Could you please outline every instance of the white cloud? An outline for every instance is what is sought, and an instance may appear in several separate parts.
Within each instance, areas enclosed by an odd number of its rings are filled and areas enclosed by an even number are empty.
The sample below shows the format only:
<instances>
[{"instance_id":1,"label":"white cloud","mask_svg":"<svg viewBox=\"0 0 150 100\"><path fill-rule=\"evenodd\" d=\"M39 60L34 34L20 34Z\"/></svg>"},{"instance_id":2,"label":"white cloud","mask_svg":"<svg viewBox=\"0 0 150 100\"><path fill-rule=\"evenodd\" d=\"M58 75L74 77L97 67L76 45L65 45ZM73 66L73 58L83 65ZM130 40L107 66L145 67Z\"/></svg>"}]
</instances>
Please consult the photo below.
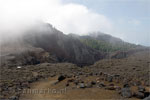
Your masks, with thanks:
<instances>
[{"instance_id":1,"label":"white cloud","mask_svg":"<svg viewBox=\"0 0 150 100\"><path fill-rule=\"evenodd\" d=\"M71 3L67 4L65 4L60 0L0 0L0 24L1 30L5 30L12 29L12 30L19 27L19 29L23 22L23 24L27 24L28 23L33 22L36 20L42 20L50 23L60 30L64 32L65 33L73 33L82 34L93 31L97 31L108 32L112 29L112 25L111 22L106 16L93 12L89 9L83 5Z\"/></svg>"}]
</instances>

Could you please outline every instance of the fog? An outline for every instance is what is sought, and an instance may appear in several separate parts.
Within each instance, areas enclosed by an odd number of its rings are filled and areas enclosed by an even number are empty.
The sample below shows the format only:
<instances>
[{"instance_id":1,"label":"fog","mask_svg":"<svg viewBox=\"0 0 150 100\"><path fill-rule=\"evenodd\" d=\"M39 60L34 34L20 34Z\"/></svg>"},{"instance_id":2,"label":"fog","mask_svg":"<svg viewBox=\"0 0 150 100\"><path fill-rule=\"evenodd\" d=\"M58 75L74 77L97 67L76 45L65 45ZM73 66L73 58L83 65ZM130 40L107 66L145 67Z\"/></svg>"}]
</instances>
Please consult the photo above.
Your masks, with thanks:
<instances>
[{"instance_id":1,"label":"fog","mask_svg":"<svg viewBox=\"0 0 150 100\"><path fill-rule=\"evenodd\" d=\"M25 32L22 31L26 30L29 27L39 22L46 22L51 24L56 28L65 33L65 34L72 33L80 34L80 35L88 33L88 32L97 31L107 32L107 31L112 29L112 27L111 23L107 17L91 11L91 10L84 6L79 4L70 3L66 4L63 3L62 0L0 0L0 26L0 30L1 40L5 38L12 38L20 35Z\"/></svg>"}]
</instances>

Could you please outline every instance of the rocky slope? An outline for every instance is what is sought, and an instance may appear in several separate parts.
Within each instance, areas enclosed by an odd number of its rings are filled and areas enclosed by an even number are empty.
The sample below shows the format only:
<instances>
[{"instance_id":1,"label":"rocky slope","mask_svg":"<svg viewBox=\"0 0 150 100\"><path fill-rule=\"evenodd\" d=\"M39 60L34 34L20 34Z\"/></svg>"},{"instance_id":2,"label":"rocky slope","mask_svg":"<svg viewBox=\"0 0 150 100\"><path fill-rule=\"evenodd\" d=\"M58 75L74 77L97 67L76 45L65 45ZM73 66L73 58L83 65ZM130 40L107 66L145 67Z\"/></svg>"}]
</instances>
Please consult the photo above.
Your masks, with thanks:
<instances>
[{"instance_id":1,"label":"rocky slope","mask_svg":"<svg viewBox=\"0 0 150 100\"><path fill-rule=\"evenodd\" d=\"M21 66L21 68L12 67L8 67L4 66L0 68L3 70L1 73L2 76L0 80L0 85L1 89L0 90L1 94L0 96L2 99L7 98L14 99L18 100L18 98L27 99L31 99L30 97L36 98L40 95L42 98L39 99L44 99L44 97L48 99L63 99L61 98L69 99L67 98L74 99L89 99L87 98L96 99L120 99L131 98L131 100L137 100L145 98L149 96L150 92L150 87L149 89L150 84L149 79L150 75L149 68L150 61L149 56L149 51L140 51L128 57L121 59L106 59L96 62L94 65L82 67L79 67L73 64L67 63L59 63L55 64L49 63L44 63L35 65L31 65ZM57 94L59 95L53 94L43 94L34 94L36 95L29 94L25 94L24 93L25 97L19 96L24 92L21 92L25 89L36 89L36 83L33 82L37 82L41 88L55 88L53 89L62 88L67 88L67 93L65 94ZM98 93L102 93L104 95L99 96L100 94ZM42 84L48 84L43 86ZM45 80L41 82L40 80ZM49 82L53 81L53 83ZM78 95L76 96L73 95ZM50 81L49 80L50 77Z\"/></svg>"},{"instance_id":2,"label":"rocky slope","mask_svg":"<svg viewBox=\"0 0 150 100\"><path fill-rule=\"evenodd\" d=\"M77 39L76 38L72 38L64 34L51 26L50 24L40 23L40 24L30 28L31 29L26 30L24 35L18 39L14 40L16 41L11 41L8 43L2 44L1 51L1 59L3 59L3 61L7 61L7 58L12 60L8 62L14 62L13 60L20 62L21 64L16 63L18 64L16 65L35 64L36 64L44 62L69 62L76 64L80 66L93 64L94 62L104 58L106 54L89 47L82 43ZM21 58L23 61L17 60ZM31 56L32 54L32 58Z\"/></svg>"}]
</instances>

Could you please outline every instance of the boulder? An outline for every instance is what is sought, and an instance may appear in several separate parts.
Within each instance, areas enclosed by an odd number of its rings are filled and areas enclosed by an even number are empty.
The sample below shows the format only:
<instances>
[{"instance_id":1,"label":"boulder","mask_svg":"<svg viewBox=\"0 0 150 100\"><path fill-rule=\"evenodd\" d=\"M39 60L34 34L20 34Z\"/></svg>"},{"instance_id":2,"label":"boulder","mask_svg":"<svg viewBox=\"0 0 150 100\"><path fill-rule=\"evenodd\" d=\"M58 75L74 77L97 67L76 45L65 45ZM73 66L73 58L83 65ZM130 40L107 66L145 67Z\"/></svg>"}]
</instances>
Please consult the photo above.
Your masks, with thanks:
<instances>
[{"instance_id":1,"label":"boulder","mask_svg":"<svg viewBox=\"0 0 150 100\"><path fill-rule=\"evenodd\" d=\"M78 88L85 88L86 87L84 83L79 83L77 87Z\"/></svg>"},{"instance_id":2,"label":"boulder","mask_svg":"<svg viewBox=\"0 0 150 100\"><path fill-rule=\"evenodd\" d=\"M16 96L12 96L8 99L11 100L18 100L20 99Z\"/></svg>"},{"instance_id":3,"label":"boulder","mask_svg":"<svg viewBox=\"0 0 150 100\"><path fill-rule=\"evenodd\" d=\"M119 74L115 74L114 77L117 78L121 76Z\"/></svg>"},{"instance_id":4,"label":"boulder","mask_svg":"<svg viewBox=\"0 0 150 100\"><path fill-rule=\"evenodd\" d=\"M84 74L81 72L78 73L79 76Z\"/></svg>"},{"instance_id":5,"label":"boulder","mask_svg":"<svg viewBox=\"0 0 150 100\"><path fill-rule=\"evenodd\" d=\"M124 84L123 87L125 88L129 88L130 87L129 84Z\"/></svg>"},{"instance_id":6,"label":"boulder","mask_svg":"<svg viewBox=\"0 0 150 100\"><path fill-rule=\"evenodd\" d=\"M141 81L136 81L136 86L140 86L142 84Z\"/></svg>"},{"instance_id":7,"label":"boulder","mask_svg":"<svg viewBox=\"0 0 150 100\"><path fill-rule=\"evenodd\" d=\"M32 77L28 82L28 83L32 83L38 80L38 78L36 77Z\"/></svg>"},{"instance_id":8,"label":"boulder","mask_svg":"<svg viewBox=\"0 0 150 100\"><path fill-rule=\"evenodd\" d=\"M126 97L124 98L128 98L132 97L132 92L130 88L126 87L125 87L121 89L121 96Z\"/></svg>"},{"instance_id":9,"label":"boulder","mask_svg":"<svg viewBox=\"0 0 150 100\"><path fill-rule=\"evenodd\" d=\"M66 87L70 86L69 85L69 83L66 83Z\"/></svg>"},{"instance_id":10,"label":"boulder","mask_svg":"<svg viewBox=\"0 0 150 100\"><path fill-rule=\"evenodd\" d=\"M72 79L70 79L66 82L71 83L69 82L74 82L76 80Z\"/></svg>"},{"instance_id":11,"label":"boulder","mask_svg":"<svg viewBox=\"0 0 150 100\"><path fill-rule=\"evenodd\" d=\"M111 90L115 90L114 84L109 84L105 89Z\"/></svg>"},{"instance_id":12,"label":"boulder","mask_svg":"<svg viewBox=\"0 0 150 100\"><path fill-rule=\"evenodd\" d=\"M103 75L103 72L99 72L99 75Z\"/></svg>"},{"instance_id":13,"label":"boulder","mask_svg":"<svg viewBox=\"0 0 150 100\"><path fill-rule=\"evenodd\" d=\"M98 88L99 86L101 88L107 86L103 83L105 82L101 82L98 84Z\"/></svg>"},{"instance_id":14,"label":"boulder","mask_svg":"<svg viewBox=\"0 0 150 100\"><path fill-rule=\"evenodd\" d=\"M146 97L150 96L150 92L144 92L144 97Z\"/></svg>"},{"instance_id":15,"label":"boulder","mask_svg":"<svg viewBox=\"0 0 150 100\"><path fill-rule=\"evenodd\" d=\"M96 76L99 74L96 72L93 74Z\"/></svg>"},{"instance_id":16,"label":"boulder","mask_svg":"<svg viewBox=\"0 0 150 100\"><path fill-rule=\"evenodd\" d=\"M66 77L62 75L61 74L58 78L58 81L61 81L65 79Z\"/></svg>"},{"instance_id":17,"label":"boulder","mask_svg":"<svg viewBox=\"0 0 150 100\"><path fill-rule=\"evenodd\" d=\"M144 93L145 92L145 88L142 86L138 86L138 91Z\"/></svg>"},{"instance_id":18,"label":"boulder","mask_svg":"<svg viewBox=\"0 0 150 100\"><path fill-rule=\"evenodd\" d=\"M75 80L74 83L76 85L80 84L79 83L79 80Z\"/></svg>"},{"instance_id":19,"label":"boulder","mask_svg":"<svg viewBox=\"0 0 150 100\"><path fill-rule=\"evenodd\" d=\"M91 85L96 85L96 81L91 81Z\"/></svg>"},{"instance_id":20,"label":"boulder","mask_svg":"<svg viewBox=\"0 0 150 100\"><path fill-rule=\"evenodd\" d=\"M144 100L150 100L150 94L149 96L143 99Z\"/></svg>"},{"instance_id":21,"label":"boulder","mask_svg":"<svg viewBox=\"0 0 150 100\"><path fill-rule=\"evenodd\" d=\"M145 87L146 86L150 86L150 81L148 80L144 82Z\"/></svg>"},{"instance_id":22,"label":"boulder","mask_svg":"<svg viewBox=\"0 0 150 100\"><path fill-rule=\"evenodd\" d=\"M115 90L114 86L108 86L104 89L111 90Z\"/></svg>"},{"instance_id":23,"label":"boulder","mask_svg":"<svg viewBox=\"0 0 150 100\"><path fill-rule=\"evenodd\" d=\"M89 76L93 76L93 75L92 71L90 74L89 72Z\"/></svg>"},{"instance_id":24,"label":"boulder","mask_svg":"<svg viewBox=\"0 0 150 100\"><path fill-rule=\"evenodd\" d=\"M144 93L140 92L136 92L132 95L137 98L142 99L144 98Z\"/></svg>"},{"instance_id":25,"label":"boulder","mask_svg":"<svg viewBox=\"0 0 150 100\"><path fill-rule=\"evenodd\" d=\"M114 84L109 84L109 86L114 86Z\"/></svg>"},{"instance_id":26,"label":"boulder","mask_svg":"<svg viewBox=\"0 0 150 100\"><path fill-rule=\"evenodd\" d=\"M111 82L113 81L113 77L109 75L109 76L106 77L106 81Z\"/></svg>"}]
</instances>

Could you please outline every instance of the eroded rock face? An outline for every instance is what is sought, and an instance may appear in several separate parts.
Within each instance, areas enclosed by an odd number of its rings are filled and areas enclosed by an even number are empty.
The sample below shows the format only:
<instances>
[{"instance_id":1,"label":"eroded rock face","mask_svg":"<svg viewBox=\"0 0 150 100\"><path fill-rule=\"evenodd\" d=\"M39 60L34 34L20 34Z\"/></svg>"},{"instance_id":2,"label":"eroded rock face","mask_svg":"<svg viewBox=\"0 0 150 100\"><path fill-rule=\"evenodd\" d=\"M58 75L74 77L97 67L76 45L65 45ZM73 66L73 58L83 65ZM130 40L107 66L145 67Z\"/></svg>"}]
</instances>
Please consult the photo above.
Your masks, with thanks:
<instances>
[{"instance_id":1,"label":"eroded rock face","mask_svg":"<svg viewBox=\"0 0 150 100\"><path fill-rule=\"evenodd\" d=\"M26 41L30 44L31 44L36 47L39 47L52 54L56 55L60 63L61 62L69 62L74 63L81 66L84 65L88 65L92 64L96 61L104 58L105 54L102 53L98 51L86 46L85 44L81 43L78 39L72 38L66 35L65 35L59 31L53 29L53 33L46 33L41 35L41 33L38 34L38 35L30 37L31 38L26 37L25 40Z\"/></svg>"},{"instance_id":2,"label":"eroded rock face","mask_svg":"<svg viewBox=\"0 0 150 100\"><path fill-rule=\"evenodd\" d=\"M51 54L47 52L41 48L33 48L35 47L29 48L27 47L26 49L22 51L18 50L15 50L18 52L6 52L9 54L2 56L1 57L1 65L8 66L18 66L27 65L31 65L43 63L47 62L49 63L53 63L58 62L56 57L53 55L49 55Z\"/></svg>"}]
</instances>

